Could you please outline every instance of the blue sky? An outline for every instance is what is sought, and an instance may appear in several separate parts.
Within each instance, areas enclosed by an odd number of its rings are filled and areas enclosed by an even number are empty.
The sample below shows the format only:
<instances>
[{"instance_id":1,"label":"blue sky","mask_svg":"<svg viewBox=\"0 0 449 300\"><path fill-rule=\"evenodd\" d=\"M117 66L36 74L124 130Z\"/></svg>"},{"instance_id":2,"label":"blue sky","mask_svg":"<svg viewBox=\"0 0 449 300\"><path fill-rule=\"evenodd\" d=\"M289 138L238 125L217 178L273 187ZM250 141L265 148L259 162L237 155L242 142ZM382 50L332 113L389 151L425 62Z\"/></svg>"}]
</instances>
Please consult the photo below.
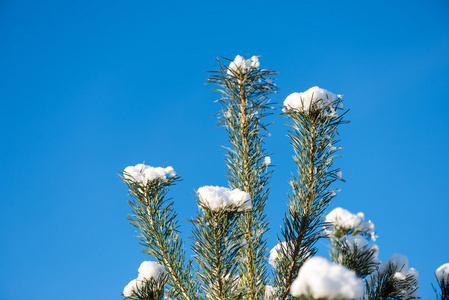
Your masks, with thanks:
<instances>
[{"instance_id":1,"label":"blue sky","mask_svg":"<svg viewBox=\"0 0 449 300\"><path fill-rule=\"evenodd\" d=\"M277 107L291 92L300 92L317 85L344 97L350 123L341 129L342 158L337 162L347 182L339 184L342 190L329 208L341 206L355 213L361 211L376 224L381 261L395 253L405 254L420 273L420 294L425 299L434 299L432 288L434 270L449 259L448 213L449 123L448 115L449 75L449 2L441 0L415 1L259 1L64 1L7 1L0 2L0 164L2 171L0 177L0 300L40 299L119 299L124 286L137 275L137 268L147 257L141 253L133 227L126 220L129 210L126 187L116 175L127 166L143 162L153 166L172 165L183 180L170 191L180 218L184 238L188 240L191 225L186 221L196 212L193 190L205 185L226 185L223 145L227 144L225 132L212 117L220 108L215 101L219 96L206 81L206 70L217 69L216 56L234 58L237 54L260 55L261 66L279 71L277 84L281 91L271 98ZM276 114L267 121L276 121L269 128L271 135L265 142L274 166L271 193L267 208L272 228L269 234L269 248L274 246L287 199L288 181L294 169L285 118ZM327 253L324 241L320 246L323 255Z\"/></svg>"}]
</instances>

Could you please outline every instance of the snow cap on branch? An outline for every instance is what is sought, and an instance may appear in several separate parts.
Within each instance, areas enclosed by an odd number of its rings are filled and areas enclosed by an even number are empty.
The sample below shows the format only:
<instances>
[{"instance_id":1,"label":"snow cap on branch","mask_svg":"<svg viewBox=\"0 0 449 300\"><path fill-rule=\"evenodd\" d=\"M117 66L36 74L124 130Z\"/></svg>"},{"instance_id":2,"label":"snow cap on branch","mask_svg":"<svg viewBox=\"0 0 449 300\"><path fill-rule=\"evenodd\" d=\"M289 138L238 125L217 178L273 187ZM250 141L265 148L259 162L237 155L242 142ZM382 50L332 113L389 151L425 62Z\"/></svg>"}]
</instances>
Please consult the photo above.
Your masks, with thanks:
<instances>
[{"instance_id":1,"label":"snow cap on branch","mask_svg":"<svg viewBox=\"0 0 449 300\"><path fill-rule=\"evenodd\" d=\"M156 262L150 261L143 261L138 270L139 274L137 279L134 279L128 283L125 287L122 294L126 297L131 297L133 293L138 291L138 290L142 289L144 282L153 279L157 281L162 279L166 276L167 272L163 266Z\"/></svg>"},{"instance_id":2,"label":"snow cap on branch","mask_svg":"<svg viewBox=\"0 0 449 300\"><path fill-rule=\"evenodd\" d=\"M239 189L230 189L225 187L211 186L203 186L197 190L201 202L212 210L217 211L221 209L225 209L231 206L237 207L239 211L244 210L248 210L252 209L252 204L250 195L246 192Z\"/></svg>"},{"instance_id":3,"label":"snow cap on branch","mask_svg":"<svg viewBox=\"0 0 449 300\"><path fill-rule=\"evenodd\" d=\"M264 162L266 165L270 165L271 163L271 158L268 156L267 156L264 158Z\"/></svg>"},{"instance_id":4,"label":"snow cap on branch","mask_svg":"<svg viewBox=\"0 0 449 300\"><path fill-rule=\"evenodd\" d=\"M381 274L385 273L389 266L390 265L394 266L396 271L394 275L395 278L400 280L404 280L407 276L407 275L411 275L416 279L418 279L419 272L415 269L413 268L409 268L409 261L407 256L401 254L395 253L386 261L385 261L380 264L377 273Z\"/></svg>"},{"instance_id":5,"label":"snow cap on branch","mask_svg":"<svg viewBox=\"0 0 449 300\"><path fill-rule=\"evenodd\" d=\"M276 294L277 289L270 285L266 285L265 287L265 291L264 293L265 299L268 299Z\"/></svg>"},{"instance_id":6,"label":"snow cap on branch","mask_svg":"<svg viewBox=\"0 0 449 300\"><path fill-rule=\"evenodd\" d=\"M137 292L138 290L142 289L143 283L142 281L137 279L134 279L128 283L125 287L123 291L123 295L126 297L131 297L133 293L133 292Z\"/></svg>"},{"instance_id":7,"label":"snow cap on branch","mask_svg":"<svg viewBox=\"0 0 449 300\"><path fill-rule=\"evenodd\" d=\"M443 283L449 284L449 263L446 263L439 267L435 272L435 276L438 281L438 282Z\"/></svg>"},{"instance_id":8,"label":"snow cap on branch","mask_svg":"<svg viewBox=\"0 0 449 300\"><path fill-rule=\"evenodd\" d=\"M149 280L152 278L156 280L162 276L165 276L167 273L164 266L163 266L156 262L152 261L143 261L138 270L139 274L138 279L142 280L144 279Z\"/></svg>"},{"instance_id":9,"label":"snow cap on branch","mask_svg":"<svg viewBox=\"0 0 449 300\"><path fill-rule=\"evenodd\" d=\"M270 250L270 254L268 259L268 263L274 268L276 268L278 263L278 260L282 258L280 257L283 255L288 254L288 246L286 242L286 241L279 243L274 247ZM299 252L303 254L302 255L310 256L311 254L310 249L306 248L301 248ZM293 242L290 243L290 248L294 248Z\"/></svg>"},{"instance_id":10,"label":"snow cap on branch","mask_svg":"<svg viewBox=\"0 0 449 300\"><path fill-rule=\"evenodd\" d=\"M274 268L276 268L277 263L276 261L278 260L279 256L286 252L286 247L287 245L285 241L278 244L270 250L269 260L269 264Z\"/></svg>"},{"instance_id":11,"label":"snow cap on branch","mask_svg":"<svg viewBox=\"0 0 449 300\"><path fill-rule=\"evenodd\" d=\"M303 112L309 111L310 107L314 105L321 109L325 107L329 106L329 104L337 99L337 96L333 93L321 88L315 86L305 91L300 93L296 92L291 94L285 99L283 103L284 107L283 111L291 110L295 110ZM329 107L331 114L336 114L335 108Z\"/></svg>"},{"instance_id":12,"label":"snow cap on branch","mask_svg":"<svg viewBox=\"0 0 449 300\"><path fill-rule=\"evenodd\" d=\"M360 233L368 236L374 241L376 240L377 236L375 232L375 228L374 224L370 221L365 221L364 213L360 212L356 214L353 214L347 210L340 207L337 207L330 212L325 218L325 222L332 225L325 229L325 233L330 237L338 237L345 235L350 231L355 234L359 234Z\"/></svg>"},{"instance_id":13,"label":"snow cap on branch","mask_svg":"<svg viewBox=\"0 0 449 300\"><path fill-rule=\"evenodd\" d=\"M245 73L252 68L258 68L260 65L260 63L257 56L253 56L249 59L245 60L245 58L239 55L237 55L234 60L230 64L227 71L227 75L231 76L235 76L239 72L243 74Z\"/></svg>"},{"instance_id":14,"label":"snow cap on branch","mask_svg":"<svg viewBox=\"0 0 449 300\"><path fill-rule=\"evenodd\" d=\"M361 249L365 247L369 250L373 249L374 250L374 254L370 262L373 263L379 263L378 255L379 253L379 248L378 246L374 244L370 244L366 238L360 235L350 236L346 235L346 236L341 237L340 242L346 244L351 251L352 252L354 252L356 248Z\"/></svg>"},{"instance_id":15,"label":"snow cap on branch","mask_svg":"<svg viewBox=\"0 0 449 300\"><path fill-rule=\"evenodd\" d=\"M368 283L370 286L378 276L384 276L389 270L394 272L393 277L396 280L400 281L405 282L411 278L417 282L418 280L419 272L413 268L409 268L409 261L407 257L401 254L396 253L391 256L388 260L383 262L379 265L378 270L374 272L370 275L374 280L369 280ZM415 284L412 284L405 290L402 292L408 297L418 297L418 293ZM406 278L409 277L409 279Z\"/></svg>"},{"instance_id":16,"label":"snow cap on branch","mask_svg":"<svg viewBox=\"0 0 449 300\"><path fill-rule=\"evenodd\" d=\"M305 262L299 271L298 276L292 283L290 291L294 297L306 296L310 296L315 299L358 299L364 296L364 284L363 280L357 277L355 272L343 266L328 261L323 257L317 256L311 258Z\"/></svg>"},{"instance_id":17,"label":"snow cap on branch","mask_svg":"<svg viewBox=\"0 0 449 300\"><path fill-rule=\"evenodd\" d=\"M174 170L171 166L165 168L159 167L153 167L142 164L138 164L135 166L129 166L124 169L124 176L126 179L133 180L140 183L145 184L156 179L160 179L165 180L167 179L167 174L172 177L176 176L176 172Z\"/></svg>"}]
</instances>

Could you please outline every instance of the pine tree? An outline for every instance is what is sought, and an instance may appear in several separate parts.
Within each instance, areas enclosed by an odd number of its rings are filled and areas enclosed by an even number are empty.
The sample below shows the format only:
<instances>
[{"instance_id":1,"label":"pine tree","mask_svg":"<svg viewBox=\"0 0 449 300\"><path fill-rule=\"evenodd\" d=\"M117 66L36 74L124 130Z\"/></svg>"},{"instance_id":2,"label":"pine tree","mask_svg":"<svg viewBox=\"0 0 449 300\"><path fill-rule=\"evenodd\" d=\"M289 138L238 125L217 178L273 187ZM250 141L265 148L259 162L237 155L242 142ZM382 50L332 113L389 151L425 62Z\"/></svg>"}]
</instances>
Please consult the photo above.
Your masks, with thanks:
<instances>
[{"instance_id":1,"label":"pine tree","mask_svg":"<svg viewBox=\"0 0 449 300\"><path fill-rule=\"evenodd\" d=\"M417 299L417 271L408 267L408 258L395 253L388 261L380 263L378 259L378 247L373 244L377 236L372 221L365 221L363 213L353 214L341 208L336 208L325 217L326 210L338 190L332 186L335 181L343 181L341 170L333 165L340 149L338 131L341 125L346 123L342 96L314 87L302 93L293 93L284 100L282 114L289 122L289 134L298 173L290 180L291 190L288 194L287 210L276 246L268 252L266 238L269 227L265 206L268 199L271 170L269 153L264 147L264 139L267 133L266 116L272 113L270 95L278 91L275 82L276 71L261 68L258 57L245 58L238 55L234 60L218 59L219 70L210 72L209 81L222 96L218 101L221 106L218 116L220 125L226 129L229 141L226 157L228 187L204 186L196 191L199 210L192 220L192 242L193 260L186 258L185 243L181 238L172 201L166 198L171 186L180 180L172 167L152 167L141 164L125 168L121 177L128 187L132 212L129 217L130 223L137 229L144 252L158 262L144 261L139 269L139 276L128 284L123 292L124 299L252 299ZM316 256L318 239L329 239L331 261ZM441 299L447 299L447 277L440 277ZM273 269L271 277L267 270L267 255Z\"/></svg>"}]
</instances>

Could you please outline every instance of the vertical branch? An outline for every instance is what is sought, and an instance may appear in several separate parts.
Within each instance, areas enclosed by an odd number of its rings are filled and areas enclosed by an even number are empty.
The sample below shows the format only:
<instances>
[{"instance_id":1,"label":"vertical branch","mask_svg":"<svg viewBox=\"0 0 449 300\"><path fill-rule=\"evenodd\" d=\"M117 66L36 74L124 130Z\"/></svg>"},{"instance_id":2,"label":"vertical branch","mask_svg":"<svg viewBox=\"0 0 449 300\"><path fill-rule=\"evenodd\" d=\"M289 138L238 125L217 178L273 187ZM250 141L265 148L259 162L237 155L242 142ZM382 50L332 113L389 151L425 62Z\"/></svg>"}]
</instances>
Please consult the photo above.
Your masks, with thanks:
<instances>
[{"instance_id":1,"label":"vertical branch","mask_svg":"<svg viewBox=\"0 0 449 300\"><path fill-rule=\"evenodd\" d=\"M242 159L244 179L243 190L250 194L253 194L251 189L250 182L251 177L249 159L250 154L248 137L247 114L247 106L245 94L245 85L243 84L244 74L240 73L239 76L238 83L240 103L240 124L242 137L241 141L242 147ZM255 300L257 295L256 286L256 278L254 262L254 254L252 233L253 231L253 213L250 211L243 214L244 221L240 229L244 235L245 240L247 244L244 250L246 259L246 266L245 270L247 275L245 284L248 288L247 293L247 299Z\"/></svg>"},{"instance_id":2,"label":"vertical branch","mask_svg":"<svg viewBox=\"0 0 449 300\"><path fill-rule=\"evenodd\" d=\"M240 246L238 232L236 225L236 220L239 214L236 208L232 208L222 209L215 211L203 204L198 203L202 212L198 213L196 217L192 222L193 226L193 238L194 242L192 249L195 254L194 258L199 266L199 278L201 282L203 291L208 299L222 300L233 299L241 299L242 295L242 290L237 287L235 258L238 254Z\"/></svg>"},{"instance_id":3,"label":"vertical branch","mask_svg":"<svg viewBox=\"0 0 449 300\"><path fill-rule=\"evenodd\" d=\"M274 271L274 282L277 288L277 297L284 300L289 296L291 284L304 262L316 253L315 244L321 236L323 221L323 213L334 195L333 190L328 188L335 180L340 179L337 175L340 169L331 169L337 148L331 146L336 143L335 137L339 125L345 122L341 119L345 115L337 116L335 112L340 99L326 103L320 99L314 99L306 109L290 109L284 113L290 119L292 130L289 134L295 155L294 159L298 169L298 176L291 179L292 192L289 196L288 212L285 216L284 223L281 233L285 242L285 246L282 250Z\"/></svg>"},{"instance_id":4,"label":"vertical branch","mask_svg":"<svg viewBox=\"0 0 449 300\"><path fill-rule=\"evenodd\" d=\"M185 256L184 243L179 236L177 228L176 214L172 209L173 202L167 204L165 198L169 187L179 180L179 177L172 177L165 179L156 179L149 181L145 184L134 179L128 173L124 172L122 179L127 185L130 191L131 200L128 201L132 209L132 213L129 217L130 223L138 230L141 244L144 248L144 252L153 257L161 264L165 267L169 275L167 278L168 288L168 293L173 297L179 297L183 299L197 299L197 287L193 275L187 270L191 262L185 263Z\"/></svg>"},{"instance_id":5,"label":"vertical branch","mask_svg":"<svg viewBox=\"0 0 449 300\"><path fill-rule=\"evenodd\" d=\"M250 174L249 155L250 157L249 148L247 118L247 106L245 94L245 85L243 84L244 80L244 74L239 72L238 87L239 92L240 112L240 116L239 120L240 130L242 136L241 140L242 148L242 159L244 178L244 182L243 187L246 192L251 193L250 188Z\"/></svg>"},{"instance_id":6,"label":"vertical branch","mask_svg":"<svg viewBox=\"0 0 449 300\"><path fill-rule=\"evenodd\" d=\"M263 69L250 65L250 60L245 60L240 56L242 64L237 66L238 56L235 61L230 64L233 68L224 65L219 61L220 71L213 71L208 81L217 84L221 89L215 89L224 95L219 101L223 108L221 118L219 123L226 128L231 146L228 149L227 160L229 184L231 188L238 188L249 193L253 202L253 210L242 214L238 221L242 244L244 245L239 253L239 266L240 286L246 289L245 299L257 300L263 298L266 280L266 268L265 264L266 248L266 240L263 236L267 229L268 223L264 209L268 194L268 181L272 173L267 171L267 167L264 161L266 150L262 148L265 126L261 121L267 114L269 100L268 96L278 90L272 82L271 76L276 75L274 71Z\"/></svg>"}]
</instances>

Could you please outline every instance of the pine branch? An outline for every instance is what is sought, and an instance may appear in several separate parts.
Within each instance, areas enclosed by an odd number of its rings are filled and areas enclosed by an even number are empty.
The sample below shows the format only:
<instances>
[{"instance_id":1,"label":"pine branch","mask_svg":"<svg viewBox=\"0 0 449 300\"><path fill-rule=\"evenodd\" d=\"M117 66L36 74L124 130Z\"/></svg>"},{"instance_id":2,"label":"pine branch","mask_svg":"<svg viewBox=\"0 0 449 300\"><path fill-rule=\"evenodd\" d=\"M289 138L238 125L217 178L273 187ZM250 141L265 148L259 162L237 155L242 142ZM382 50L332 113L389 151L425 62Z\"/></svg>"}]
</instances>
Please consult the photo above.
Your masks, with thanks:
<instances>
[{"instance_id":1,"label":"pine branch","mask_svg":"<svg viewBox=\"0 0 449 300\"><path fill-rule=\"evenodd\" d=\"M179 177L170 177L165 180L161 179L156 179L145 184L132 180L125 172L125 176L121 179L127 184L131 198L128 202L132 208L132 213L129 217L130 222L137 230L141 239L140 243L144 248L144 252L153 257L161 264L165 267L169 274L167 282L170 287L168 289L168 294L173 297L178 297L191 300L197 299L197 292L198 288L194 277L189 271L189 267L192 262L185 263L185 257L184 242L181 240L176 219L177 214L172 210L173 202L168 202L165 198L170 186L180 179Z\"/></svg>"},{"instance_id":2,"label":"pine branch","mask_svg":"<svg viewBox=\"0 0 449 300\"><path fill-rule=\"evenodd\" d=\"M403 300L420 299L416 294L418 283L416 277L411 274L404 275L404 278L397 276L397 272L401 271L403 267L399 267L393 264L389 263L385 270L376 271L367 278L366 285L365 300Z\"/></svg>"},{"instance_id":3,"label":"pine branch","mask_svg":"<svg viewBox=\"0 0 449 300\"><path fill-rule=\"evenodd\" d=\"M162 276L156 279L146 280L142 282L142 286L137 290L133 290L131 297L124 297L124 299L137 300L164 300L164 286L167 280L167 276Z\"/></svg>"},{"instance_id":4,"label":"pine branch","mask_svg":"<svg viewBox=\"0 0 449 300\"><path fill-rule=\"evenodd\" d=\"M356 243L350 243L345 240L341 241L336 241L331 250L330 253L331 260L336 263L340 264L356 272L357 276L363 278L369 275L374 271L375 271L379 263L378 257L378 249L376 245L359 245ZM361 236L358 237L362 238Z\"/></svg>"},{"instance_id":5,"label":"pine branch","mask_svg":"<svg viewBox=\"0 0 449 300\"><path fill-rule=\"evenodd\" d=\"M449 300L449 278L445 279L446 278L442 278L442 280L438 280L440 279L436 277L439 289L439 291L432 285L433 289L435 293L436 297L437 300Z\"/></svg>"},{"instance_id":6,"label":"pine branch","mask_svg":"<svg viewBox=\"0 0 449 300\"><path fill-rule=\"evenodd\" d=\"M268 96L277 91L271 76L278 74L271 70L252 68L231 70L217 59L220 67L219 71L212 71L208 82L217 84L222 89L215 89L224 95L218 102L222 105L222 114L219 124L226 128L231 146L228 148L227 161L229 184L231 188L238 188L249 193L253 202L253 210L242 214L238 221L242 240L245 245L240 252L239 272L241 280L241 286L247 289L245 298L255 300L263 297L267 275L265 264L266 242L264 235L268 227L268 223L264 209L268 194L268 181L272 174L268 171L264 159L267 155L266 150L262 148L265 126L261 121L267 114L269 101Z\"/></svg>"},{"instance_id":7,"label":"pine branch","mask_svg":"<svg viewBox=\"0 0 449 300\"><path fill-rule=\"evenodd\" d=\"M240 213L237 207L231 207L214 211L199 201L198 202L201 212L197 213L196 218L192 220L193 228L192 232L193 236L193 244L192 249L195 254L194 258L199 267L198 275L202 285L202 289L207 299L219 300L232 299L241 299L243 291L238 285L237 267L236 262L241 245L236 223Z\"/></svg>"},{"instance_id":8,"label":"pine branch","mask_svg":"<svg viewBox=\"0 0 449 300\"><path fill-rule=\"evenodd\" d=\"M290 287L293 280L304 262L316 253L315 243L322 237L323 214L334 195L334 191L328 187L336 180L341 179L338 175L339 169L332 169L333 161L338 156L334 155L338 149L330 146L339 142L335 137L338 133L338 126L344 123L343 118L344 113L339 116L328 112L336 111L341 98L323 107L320 102L315 102L307 111L289 110L285 114L291 121L292 131L288 134L295 153L294 159L298 169L298 175L291 180L292 192L289 196L288 211L284 219L284 225L281 233L286 243L282 250L274 272L274 278L275 286L278 287L277 294L278 299L286 299L289 295Z\"/></svg>"}]
</instances>

